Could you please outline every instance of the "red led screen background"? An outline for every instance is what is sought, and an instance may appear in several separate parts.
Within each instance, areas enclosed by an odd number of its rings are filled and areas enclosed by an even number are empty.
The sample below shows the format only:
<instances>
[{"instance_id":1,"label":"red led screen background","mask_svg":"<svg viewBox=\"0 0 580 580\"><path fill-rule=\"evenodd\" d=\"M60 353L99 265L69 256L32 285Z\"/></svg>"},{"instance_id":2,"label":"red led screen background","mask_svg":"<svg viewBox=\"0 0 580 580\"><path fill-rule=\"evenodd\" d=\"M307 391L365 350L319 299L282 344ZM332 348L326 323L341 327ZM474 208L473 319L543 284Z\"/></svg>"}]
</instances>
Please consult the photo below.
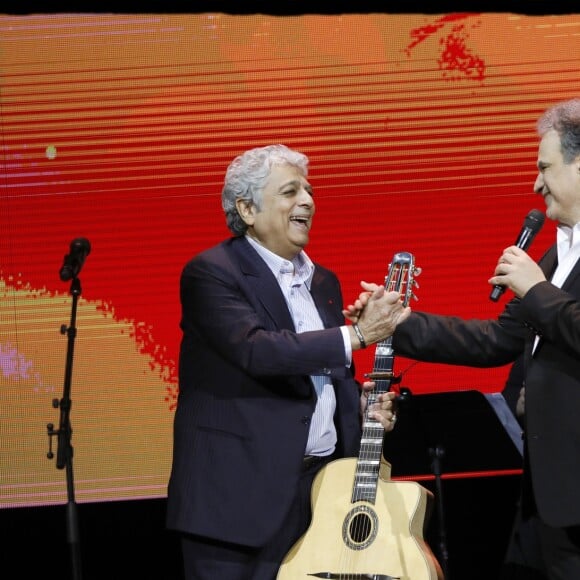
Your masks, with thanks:
<instances>
[{"instance_id":1,"label":"red led screen background","mask_svg":"<svg viewBox=\"0 0 580 580\"><path fill-rule=\"evenodd\" d=\"M317 211L308 254L339 273L347 303L358 294L360 279L382 282L394 252L411 251L422 271L415 308L467 317L495 316L509 295L492 304L487 281L502 249L513 242L529 209L545 207L532 190L537 150L535 120L547 105L579 94L580 16L527 16L512 14L238 16L206 13L193 15L101 14L0 16L0 350L1 444L0 507L66 502L65 476L48 457L47 422L58 426L59 416L51 401L62 397L67 341L59 329L70 322L71 307L70 283L59 280L59 268L73 238L87 237L92 248L81 273L71 396L76 495L79 502L164 496L170 466L172 422L177 391L176 364L180 337L178 283L181 267L192 255L228 236L219 196L226 165L235 155L250 147L281 142L309 154ZM471 389L500 391L509 369L474 369L419 363L397 358L397 371L404 372L403 385L418 393ZM554 238L554 224L547 223L529 252L537 259ZM371 368L374 352L355 353L359 377Z\"/></svg>"}]
</instances>

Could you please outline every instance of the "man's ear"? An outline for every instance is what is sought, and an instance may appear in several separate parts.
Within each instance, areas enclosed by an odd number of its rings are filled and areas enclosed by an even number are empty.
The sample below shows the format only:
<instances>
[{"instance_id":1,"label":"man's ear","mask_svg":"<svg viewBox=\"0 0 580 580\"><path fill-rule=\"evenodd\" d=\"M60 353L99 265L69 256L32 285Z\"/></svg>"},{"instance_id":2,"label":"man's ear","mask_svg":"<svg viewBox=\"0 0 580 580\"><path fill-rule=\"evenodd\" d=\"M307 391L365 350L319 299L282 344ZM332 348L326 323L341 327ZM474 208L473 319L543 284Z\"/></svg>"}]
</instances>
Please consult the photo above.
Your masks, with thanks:
<instances>
[{"instance_id":1,"label":"man's ear","mask_svg":"<svg viewBox=\"0 0 580 580\"><path fill-rule=\"evenodd\" d=\"M240 216L247 225L250 226L254 224L255 214L256 210L255 206L252 202L238 199L236 202L236 208Z\"/></svg>"}]
</instances>

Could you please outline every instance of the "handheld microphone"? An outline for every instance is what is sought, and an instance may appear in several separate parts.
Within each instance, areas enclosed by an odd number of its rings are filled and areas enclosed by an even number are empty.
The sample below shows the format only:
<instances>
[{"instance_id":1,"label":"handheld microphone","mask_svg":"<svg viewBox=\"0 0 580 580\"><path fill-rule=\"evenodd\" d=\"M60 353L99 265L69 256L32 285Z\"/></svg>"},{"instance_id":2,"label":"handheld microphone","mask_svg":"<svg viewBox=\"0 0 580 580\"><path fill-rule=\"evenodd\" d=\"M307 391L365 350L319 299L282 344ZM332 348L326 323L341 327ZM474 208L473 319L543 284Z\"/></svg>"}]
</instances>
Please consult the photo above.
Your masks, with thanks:
<instances>
[{"instance_id":1,"label":"handheld microphone","mask_svg":"<svg viewBox=\"0 0 580 580\"><path fill-rule=\"evenodd\" d=\"M88 255L90 254L91 248L90 242L85 238L76 238L71 241L69 254L64 256L64 261L59 273L61 281L67 281L77 277L81 270Z\"/></svg>"},{"instance_id":2,"label":"handheld microphone","mask_svg":"<svg viewBox=\"0 0 580 580\"><path fill-rule=\"evenodd\" d=\"M514 245L523 250L527 250L535 237L544 224L545 216L542 212L536 209L532 209L527 215L522 228L516 240ZM506 287L502 285L494 285L490 295L490 300L497 302L506 290Z\"/></svg>"}]
</instances>

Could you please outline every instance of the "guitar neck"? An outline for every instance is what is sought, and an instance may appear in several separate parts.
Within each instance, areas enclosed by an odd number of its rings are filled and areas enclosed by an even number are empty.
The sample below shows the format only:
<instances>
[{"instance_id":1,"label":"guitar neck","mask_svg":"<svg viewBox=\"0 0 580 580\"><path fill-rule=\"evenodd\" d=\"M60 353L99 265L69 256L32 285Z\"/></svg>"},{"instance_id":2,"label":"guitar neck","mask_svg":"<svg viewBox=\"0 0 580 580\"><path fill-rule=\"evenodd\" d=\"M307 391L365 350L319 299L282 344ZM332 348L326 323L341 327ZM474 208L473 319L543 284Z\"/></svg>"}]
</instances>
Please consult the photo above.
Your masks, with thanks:
<instances>
[{"instance_id":1,"label":"guitar neck","mask_svg":"<svg viewBox=\"0 0 580 580\"><path fill-rule=\"evenodd\" d=\"M376 402L379 395L389 391L394 380L393 370L394 366L394 352L392 346L392 336L376 344L375 358L373 372L365 376L375 382L375 387L369 395L363 419L363 429L359 454L356 467L352 498L352 502L363 501L374 503L376 498L383 448L384 429L380 422L369 416L369 408ZM415 267L413 254L406 252L399 252L394 255L385 280L385 291L398 291L403 297L403 303L406 307L413 295L413 287L417 285L413 277L420 272Z\"/></svg>"},{"instance_id":2,"label":"guitar neck","mask_svg":"<svg viewBox=\"0 0 580 580\"><path fill-rule=\"evenodd\" d=\"M369 417L369 407L376 402L378 395L389 391L391 387L394 364L394 356L392 346L392 337L377 344L373 372L368 377L375 381L375 388L369 395L363 421L363 429L359 453L355 473L352 502L365 501L375 504L378 480L383 448L384 428L376 419Z\"/></svg>"}]
</instances>

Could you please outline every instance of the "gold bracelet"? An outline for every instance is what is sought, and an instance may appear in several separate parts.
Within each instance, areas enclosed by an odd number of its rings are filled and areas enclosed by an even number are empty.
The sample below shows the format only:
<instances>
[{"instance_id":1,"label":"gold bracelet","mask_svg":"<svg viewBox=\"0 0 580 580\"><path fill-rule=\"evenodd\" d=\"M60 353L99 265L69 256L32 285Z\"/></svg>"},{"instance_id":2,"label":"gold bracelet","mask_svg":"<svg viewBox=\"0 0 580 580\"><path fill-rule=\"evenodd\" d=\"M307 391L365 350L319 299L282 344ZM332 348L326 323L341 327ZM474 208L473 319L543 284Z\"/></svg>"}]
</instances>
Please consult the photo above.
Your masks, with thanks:
<instances>
[{"instance_id":1,"label":"gold bracelet","mask_svg":"<svg viewBox=\"0 0 580 580\"><path fill-rule=\"evenodd\" d=\"M353 323L352 326L358 339L359 340L361 349L365 349L367 346L366 342L362 333L357 323Z\"/></svg>"}]
</instances>

